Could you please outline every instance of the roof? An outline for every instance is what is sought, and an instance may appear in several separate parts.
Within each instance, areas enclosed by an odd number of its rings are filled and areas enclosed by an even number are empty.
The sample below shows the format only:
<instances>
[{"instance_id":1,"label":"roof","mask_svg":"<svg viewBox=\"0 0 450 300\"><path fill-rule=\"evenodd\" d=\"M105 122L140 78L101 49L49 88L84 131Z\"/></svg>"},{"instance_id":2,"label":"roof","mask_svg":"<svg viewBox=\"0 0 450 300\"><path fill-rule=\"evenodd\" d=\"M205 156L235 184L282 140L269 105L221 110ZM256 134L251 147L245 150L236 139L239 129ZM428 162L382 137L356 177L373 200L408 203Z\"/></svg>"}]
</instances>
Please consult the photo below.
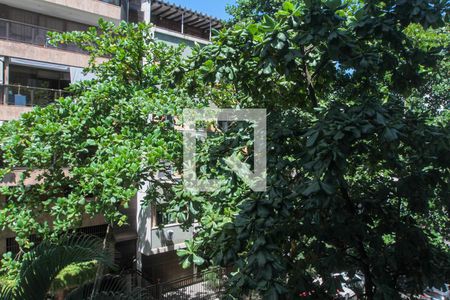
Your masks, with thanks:
<instances>
[{"instance_id":1,"label":"roof","mask_svg":"<svg viewBox=\"0 0 450 300\"><path fill-rule=\"evenodd\" d=\"M169 2L161 0L153 0L152 2L151 11L152 15L176 22L183 21L185 25L204 30L209 30L210 26L215 29L220 30L223 26L223 21L215 17L210 16L200 12L189 9L188 8L173 4Z\"/></svg>"}]
</instances>

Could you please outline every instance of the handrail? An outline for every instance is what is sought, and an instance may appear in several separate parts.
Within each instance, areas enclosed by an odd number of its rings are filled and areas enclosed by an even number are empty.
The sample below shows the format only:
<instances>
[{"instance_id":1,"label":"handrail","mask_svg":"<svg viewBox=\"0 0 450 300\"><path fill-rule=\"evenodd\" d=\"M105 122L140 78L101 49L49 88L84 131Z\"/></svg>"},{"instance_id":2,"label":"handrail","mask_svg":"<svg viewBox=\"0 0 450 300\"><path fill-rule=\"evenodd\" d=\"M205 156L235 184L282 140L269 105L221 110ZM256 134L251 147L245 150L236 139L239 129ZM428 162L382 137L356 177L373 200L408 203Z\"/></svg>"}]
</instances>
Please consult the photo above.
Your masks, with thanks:
<instances>
[{"instance_id":1,"label":"handrail","mask_svg":"<svg viewBox=\"0 0 450 300\"><path fill-rule=\"evenodd\" d=\"M3 39L45 47L80 53L87 53L85 51L72 44L64 44L52 45L49 43L48 34L50 32L54 32L63 33L63 31L58 30L35 25L8 19L0 18L0 39ZM20 26L18 31L22 30L27 29L32 32L23 32L13 33L11 27L14 26Z\"/></svg>"},{"instance_id":2,"label":"handrail","mask_svg":"<svg viewBox=\"0 0 450 300\"><path fill-rule=\"evenodd\" d=\"M14 20L8 19L0 18L0 21L3 21L17 24L31 27L44 30L55 32L63 33L63 31L58 30L45 27L37 25L26 23Z\"/></svg>"},{"instance_id":3,"label":"handrail","mask_svg":"<svg viewBox=\"0 0 450 300\"><path fill-rule=\"evenodd\" d=\"M226 283L226 280L222 276L225 270L219 268L218 284L208 285L209 280L206 275L213 273L213 271L208 271L179 278L171 281L159 283L146 287L152 296L159 300L166 300L175 298L178 299L180 295L182 299L188 299L184 296L193 293L200 293L205 296L201 299L211 299L216 296L221 294Z\"/></svg>"},{"instance_id":4,"label":"handrail","mask_svg":"<svg viewBox=\"0 0 450 300\"><path fill-rule=\"evenodd\" d=\"M0 87L13 87L22 89L28 89L39 90L55 92L68 93L70 93L66 90L62 89L56 89L37 87L29 86L17 84L0 84Z\"/></svg>"},{"instance_id":5,"label":"handrail","mask_svg":"<svg viewBox=\"0 0 450 300\"><path fill-rule=\"evenodd\" d=\"M220 276L225 274L225 270L219 268L215 270L209 270L185 276L180 277L176 279L170 281L159 283L158 285L166 287L169 286L171 291L174 288L180 288L180 286L176 284L185 283L185 285L181 284L181 288L182 286L194 284L206 281L206 276L210 274L216 273Z\"/></svg>"},{"instance_id":6,"label":"handrail","mask_svg":"<svg viewBox=\"0 0 450 300\"><path fill-rule=\"evenodd\" d=\"M61 97L66 96L71 94L69 91L61 89L56 89L37 87L21 85L13 84L0 84L0 104L4 105L19 106L45 106L53 102L57 99ZM24 96L22 97L16 97L18 96Z\"/></svg>"},{"instance_id":7,"label":"handrail","mask_svg":"<svg viewBox=\"0 0 450 300\"><path fill-rule=\"evenodd\" d=\"M117 3L112 3L107 0L99 0L99 1L104 3L109 4L116 6L121 6L121 0L112 0Z\"/></svg>"}]
</instances>

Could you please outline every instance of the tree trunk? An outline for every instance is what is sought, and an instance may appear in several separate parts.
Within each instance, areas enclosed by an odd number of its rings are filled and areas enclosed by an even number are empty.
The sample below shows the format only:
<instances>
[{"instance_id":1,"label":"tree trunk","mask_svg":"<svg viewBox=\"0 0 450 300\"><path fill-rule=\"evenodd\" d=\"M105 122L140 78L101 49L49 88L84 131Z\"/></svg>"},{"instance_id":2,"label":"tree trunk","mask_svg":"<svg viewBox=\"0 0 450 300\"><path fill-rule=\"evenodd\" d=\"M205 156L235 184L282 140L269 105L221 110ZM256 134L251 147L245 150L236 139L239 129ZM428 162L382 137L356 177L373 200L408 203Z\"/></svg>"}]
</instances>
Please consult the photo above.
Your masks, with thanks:
<instances>
[{"instance_id":1,"label":"tree trunk","mask_svg":"<svg viewBox=\"0 0 450 300\"><path fill-rule=\"evenodd\" d=\"M367 300L373 300L374 298L374 286L371 274L369 267L364 267L363 270L364 275L365 279L364 283L365 289L365 295Z\"/></svg>"},{"instance_id":2,"label":"tree trunk","mask_svg":"<svg viewBox=\"0 0 450 300\"><path fill-rule=\"evenodd\" d=\"M306 53L308 52L303 47L301 51L303 56L303 70L305 77L307 81L307 88L308 96L311 101L312 107L315 108L318 106L318 102L315 89L314 86L313 79L308 69Z\"/></svg>"},{"instance_id":3,"label":"tree trunk","mask_svg":"<svg viewBox=\"0 0 450 300\"><path fill-rule=\"evenodd\" d=\"M104 266L100 264L99 265L96 274L92 291L91 296L91 300L93 300L95 296L98 292L100 286L99 283L100 279L103 275L104 271ZM112 228L111 224L108 224L102 247L103 251L107 249L110 236L112 232Z\"/></svg>"}]
</instances>

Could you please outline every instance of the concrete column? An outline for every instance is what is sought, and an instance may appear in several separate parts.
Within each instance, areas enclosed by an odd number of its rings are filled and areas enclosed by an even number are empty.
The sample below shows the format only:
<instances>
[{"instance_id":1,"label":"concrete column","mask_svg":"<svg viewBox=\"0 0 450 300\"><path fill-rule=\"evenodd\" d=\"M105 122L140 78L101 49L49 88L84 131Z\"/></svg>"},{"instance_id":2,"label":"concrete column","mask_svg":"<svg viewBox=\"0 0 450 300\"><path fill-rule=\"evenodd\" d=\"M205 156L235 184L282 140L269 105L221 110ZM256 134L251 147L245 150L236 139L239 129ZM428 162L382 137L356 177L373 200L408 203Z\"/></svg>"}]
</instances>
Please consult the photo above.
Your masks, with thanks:
<instances>
[{"instance_id":1,"label":"concrete column","mask_svg":"<svg viewBox=\"0 0 450 300\"><path fill-rule=\"evenodd\" d=\"M1 56L0 57L0 85L4 84L3 83L4 73L4 63L5 57Z\"/></svg>"},{"instance_id":2,"label":"concrete column","mask_svg":"<svg viewBox=\"0 0 450 300\"><path fill-rule=\"evenodd\" d=\"M212 21L210 18L209 29L209 41L211 41L212 37Z\"/></svg>"},{"instance_id":3,"label":"concrete column","mask_svg":"<svg viewBox=\"0 0 450 300\"><path fill-rule=\"evenodd\" d=\"M141 21L149 24L151 23L151 16L152 12L151 10L152 0L145 0L141 5L141 10L143 13L143 19L139 21ZM151 33L154 38L155 33L155 29L154 26L151 30Z\"/></svg>"},{"instance_id":4,"label":"concrete column","mask_svg":"<svg viewBox=\"0 0 450 300\"><path fill-rule=\"evenodd\" d=\"M148 187L148 182L138 192L136 202L137 207L136 212L137 241L137 251L145 255L151 255L152 245L152 218L151 205L146 206L141 204L145 198Z\"/></svg>"},{"instance_id":5,"label":"concrete column","mask_svg":"<svg viewBox=\"0 0 450 300\"><path fill-rule=\"evenodd\" d=\"M2 98L2 103L6 105L8 100L8 87L7 89L6 85L9 85L10 81L9 82L10 72L10 58L8 57L4 57L3 59L2 78L2 84L5 85L4 90L3 99Z\"/></svg>"},{"instance_id":6,"label":"concrete column","mask_svg":"<svg viewBox=\"0 0 450 300\"><path fill-rule=\"evenodd\" d=\"M181 26L181 33L184 34L184 12L182 13Z\"/></svg>"},{"instance_id":7,"label":"concrete column","mask_svg":"<svg viewBox=\"0 0 450 300\"><path fill-rule=\"evenodd\" d=\"M143 2L141 5L141 10L143 13L143 19L142 21L146 23L150 23L151 21L151 0L150 0Z\"/></svg>"}]
</instances>

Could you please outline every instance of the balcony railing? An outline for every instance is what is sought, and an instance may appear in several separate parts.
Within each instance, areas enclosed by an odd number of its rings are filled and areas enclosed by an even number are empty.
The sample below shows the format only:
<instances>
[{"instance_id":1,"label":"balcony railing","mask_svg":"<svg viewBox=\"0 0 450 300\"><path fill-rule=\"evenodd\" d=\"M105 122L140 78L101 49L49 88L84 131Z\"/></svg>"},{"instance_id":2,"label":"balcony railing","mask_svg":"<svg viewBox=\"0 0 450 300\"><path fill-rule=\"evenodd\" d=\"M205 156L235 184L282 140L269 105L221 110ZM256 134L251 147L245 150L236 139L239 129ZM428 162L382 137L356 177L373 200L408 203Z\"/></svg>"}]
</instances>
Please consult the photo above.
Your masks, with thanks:
<instances>
[{"instance_id":1,"label":"balcony railing","mask_svg":"<svg viewBox=\"0 0 450 300\"><path fill-rule=\"evenodd\" d=\"M61 97L65 97L70 95L70 93L64 90L58 89L52 89L36 87L25 86L19 85L0 85L0 104L8 105L23 106L45 106L51 103L56 99Z\"/></svg>"},{"instance_id":2,"label":"balcony railing","mask_svg":"<svg viewBox=\"0 0 450 300\"><path fill-rule=\"evenodd\" d=\"M121 4L121 0L101 0L99 1L111 4L118 6L122 5Z\"/></svg>"},{"instance_id":3,"label":"balcony railing","mask_svg":"<svg viewBox=\"0 0 450 300\"><path fill-rule=\"evenodd\" d=\"M81 53L86 53L75 45L71 45L61 44L56 46L50 45L49 40L47 36L49 32L57 32L57 30L53 30L48 28L38 26L0 18L0 39L8 40L41 46L50 48L54 48Z\"/></svg>"},{"instance_id":4,"label":"balcony railing","mask_svg":"<svg viewBox=\"0 0 450 300\"><path fill-rule=\"evenodd\" d=\"M159 283L145 287L145 290L149 291L155 300L171 300L175 299L180 300L196 299L209 300L219 299L223 294L226 281L226 270L220 269L209 270L188 276L179 278L169 282Z\"/></svg>"}]
</instances>

